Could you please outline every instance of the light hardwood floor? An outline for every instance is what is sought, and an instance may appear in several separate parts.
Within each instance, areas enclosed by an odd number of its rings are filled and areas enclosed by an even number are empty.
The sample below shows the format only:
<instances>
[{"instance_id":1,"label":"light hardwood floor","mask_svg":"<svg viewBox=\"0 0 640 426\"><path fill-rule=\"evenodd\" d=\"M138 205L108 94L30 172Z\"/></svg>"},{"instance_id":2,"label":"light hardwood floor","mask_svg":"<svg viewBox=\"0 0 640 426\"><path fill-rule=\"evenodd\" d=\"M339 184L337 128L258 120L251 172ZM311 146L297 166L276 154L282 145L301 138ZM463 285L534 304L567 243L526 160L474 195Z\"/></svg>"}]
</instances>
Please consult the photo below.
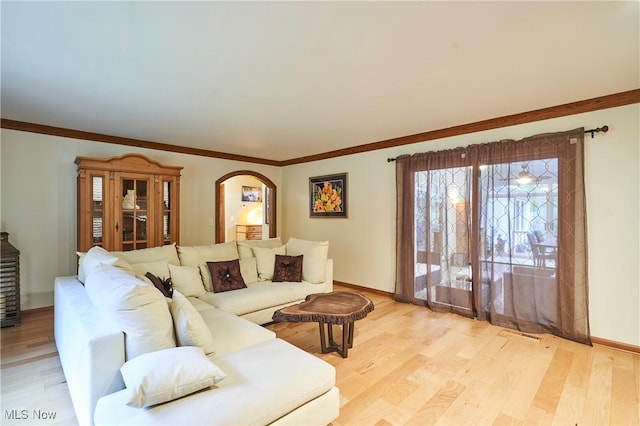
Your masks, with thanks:
<instances>
[{"instance_id":1,"label":"light hardwood floor","mask_svg":"<svg viewBox=\"0 0 640 426\"><path fill-rule=\"evenodd\" d=\"M640 424L640 356L602 346L589 347L549 335L538 335L538 340L521 336L515 332L451 314L435 313L420 307L397 303L387 296L364 291L374 302L376 309L364 319L356 322L354 346L345 360L335 353L320 355L318 325L314 323L277 323L266 326L282 338L336 366L341 399L340 416L332 425L365 425L428 424L471 425L496 424L525 425L541 424L600 425L604 424L627 425ZM43 310L25 315L22 326L2 329L1 340L2 417L0 424L77 424L53 340L53 310ZM55 419L36 419L39 413L55 413ZM29 419L9 419L23 414L25 409Z\"/></svg>"}]
</instances>

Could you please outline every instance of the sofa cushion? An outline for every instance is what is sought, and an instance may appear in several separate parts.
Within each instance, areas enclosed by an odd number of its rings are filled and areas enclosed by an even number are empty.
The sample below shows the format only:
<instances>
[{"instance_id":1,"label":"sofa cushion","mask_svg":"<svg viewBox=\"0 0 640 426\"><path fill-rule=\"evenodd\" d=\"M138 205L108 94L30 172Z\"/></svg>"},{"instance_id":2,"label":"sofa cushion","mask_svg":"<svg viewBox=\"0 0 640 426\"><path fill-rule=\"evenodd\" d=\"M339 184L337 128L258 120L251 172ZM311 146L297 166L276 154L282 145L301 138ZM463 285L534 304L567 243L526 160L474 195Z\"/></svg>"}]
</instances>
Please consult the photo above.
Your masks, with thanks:
<instances>
[{"instance_id":1,"label":"sofa cushion","mask_svg":"<svg viewBox=\"0 0 640 426\"><path fill-rule=\"evenodd\" d=\"M174 326L176 339L179 346L196 346L202 348L206 355L212 355L215 351L215 345L209 329L201 316L196 309L187 298L178 291L174 291L171 303L169 304Z\"/></svg>"},{"instance_id":2,"label":"sofa cushion","mask_svg":"<svg viewBox=\"0 0 640 426\"><path fill-rule=\"evenodd\" d=\"M297 256L275 255L275 264L274 269L273 282L302 282L303 255Z\"/></svg>"},{"instance_id":3,"label":"sofa cushion","mask_svg":"<svg viewBox=\"0 0 640 426\"><path fill-rule=\"evenodd\" d=\"M166 349L145 354L128 361L120 368L127 390L128 396L126 404L132 407L140 408L167 402L212 386L225 378L226 374L207 357L206 357L201 348L188 346Z\"/></svg>"},{"instance_id":4,"label":"sofa cushion","mask_svg":"<svg viewBox=\"0 0 640 426\"><path fill-rule=\"evenodd\" d=\"M178 253L181 265L186 266L198 266L207 262L208 261L222 261L238 259L238 253L235 240L231 242L201 246L178 246Z\"/></svg>"},{"instance_id":5,"label":"sofa cushion","mask_svg":"<svg viewBox=\"0 0 640 426\"><path fill-rule=\"evenodd\" d=\"M223 310L214 308L210 309L199 310L199 313L207 326L215 344L215 357L217 358L226 354L232 352L266 341L273 340L276 336L274 332Z\"/></svg>"},{"instance_id":6,"label":"sofa cushion","mask_svg":"<svg viewBox=\"0 0 640 426\"><path fill-rule=\"evenodd\" d=\"M184 296L189 297L193 296L197 297L206 292L202 282L199 268L195 266L178 266L169 264L169 269L174 289L180 291Z\"/></svg>"},{"instance_id":7,"label":"sofa cushion","mask_svg":"<svg viewBox=\"0 0 640 426\"><path fill-rule=\"evenodd\" d=\"M241 315L287 304L302 301L309 294L318 292L318 285L305 282L276 282L266 281L247 285L247 288L229 292L219 293L208 292L198 297L202 300L218 308L237 315Z\"/></svg>"},{"instance_id":8,"label":"sofa cushion","mask_svg":"<svg viewBox=\"0 0 640 426\"><path fill-rule=\"evenodd\" d=\"M239 260L241 273L245 284L249 284L253 283L258 282L257 265L256 257L252 257L247 259L243 259Z\"/></svg>"},{"instance_id":9,"label":"sofa cushion","mask_svg":"<svg viewBox=\"0 0 640 426\"><path fill-rule=\"evenodd\" d=\"M328 363L280 339L276 339L216 358L215 362L228 376L216 386L215 390L195 393L181 399L141 410L124 405L127 395L124 390L101 398L96 409L96 424L161 425L172 425L189 423L227 425L264 425L273 423L289 413L331 391L335 382L335 368Z\"/></svg>"},{"instance_id":10,"label":"sofa cushion","mask_svg":"<svg viewBox=\"0 0 640 426\"><path fill-rule=\"evenodd\" d=\"M206 262L210 272L213 287L213 291L217 293L245 288L246 288L241 272L239 260L212 262Z\"/></svg>"},{"instance_id":11,"label":"sofa cushion","mask_svg":"<svg viewBox=\"0 0 640 426\"><path fill-rule=\"evenodd\" d=\"M113 251L112 254L126 261L131 264L155 262L166 260L169 264L178 265L180 264L175 243L173 244L129 251Z\"/></svg>"},{"instance_id":12,"label":"sofa cushion","mask_svg":"<svg viewBox=\"0 0 640 426\"><path fill-rule=\"evenodd\" d=\"M170 274L167 260L160 260L162 261L151 262L137 263L131 264L131 268L132 268L136 275L140 275L145 276L149 272L155 276L162 278L169 278Z\"/></svg>"},{"instance_id":13,"label":"sofa cushion","mask_svg":"<svg viewBox=\"0 0 640 426\"><path fill-rule=\"evenodd\" d=\"M328 241L313 241L290 238L286 245L286 254L294 256L303 255L303 279L308 282L316 284L326 281L326 271L325 267L328 256L328 251L329 245Z\"/></svg>"},{"instance_id":14,"label":"sofa cushion","mask_svg":"<svg viewBox=\"0 0 640 426\"><path fill-rule=\"evenodd\" d=\"M172 318L164 296L153 286L145 283L134 276L111 265L100 264L88 275L85 285L87 293L93 304L99 309L125 333L125 345L126 359L132 359L145 353L175 347L174 330Z\"/></svg>"},{"instance_id":15,"label":"sofa cushion","mask_svg":"<svg viewBox=\"0 0 640 426\"><path fill-rule=\"evenodd\" d=\"M280 237L273 238L264 240L237 240L237 248L239 256L241 260L255 257L253 250L254 247L265 248L274 248L283 246Z\"/></svg>"},{"instance_id":16,"label":"sofa cushion","mask_svg":"<svg viewBox=\"0 0 640 426\"><path fill-rule=\"evenodd\" d=\"M270 248L253 247L253 251L255 255L257 264L257 269L259 281L267 281L272 279L274 270L276 254L285 255L285 246L280 246L282 247Z\"/></svg>"}]
</instances>

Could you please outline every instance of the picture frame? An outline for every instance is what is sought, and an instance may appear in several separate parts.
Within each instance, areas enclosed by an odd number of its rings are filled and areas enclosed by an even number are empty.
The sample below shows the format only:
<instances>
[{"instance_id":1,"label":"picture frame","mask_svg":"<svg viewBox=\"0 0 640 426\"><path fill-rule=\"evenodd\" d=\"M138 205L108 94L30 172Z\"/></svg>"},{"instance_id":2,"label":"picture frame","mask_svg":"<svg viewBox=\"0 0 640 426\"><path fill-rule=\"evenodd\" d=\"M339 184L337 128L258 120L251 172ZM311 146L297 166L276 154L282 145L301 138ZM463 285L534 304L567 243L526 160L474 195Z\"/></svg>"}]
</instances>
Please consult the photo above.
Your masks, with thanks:
<instances>
[{"instance_id":1,"label":"picture frame","mask_svg":"<svg viewBox=\"0 0 640 426\"><path fill-rule=\"evenodd\" d=\"M262 202L262 188L258 187L246 186L242 186L241 199L242 202Z\"/></svg>"},{"instance_id":2,"label":"picture frame","mask_svg":"<svg viewBox=\"0 0 640 426\"><path fill-rule=\"evenodd\" d=\"M311 218L348 218L348 173L340 173L335 174L313 177L309 177L309 212Z\"/></svg>"}]
</instances>

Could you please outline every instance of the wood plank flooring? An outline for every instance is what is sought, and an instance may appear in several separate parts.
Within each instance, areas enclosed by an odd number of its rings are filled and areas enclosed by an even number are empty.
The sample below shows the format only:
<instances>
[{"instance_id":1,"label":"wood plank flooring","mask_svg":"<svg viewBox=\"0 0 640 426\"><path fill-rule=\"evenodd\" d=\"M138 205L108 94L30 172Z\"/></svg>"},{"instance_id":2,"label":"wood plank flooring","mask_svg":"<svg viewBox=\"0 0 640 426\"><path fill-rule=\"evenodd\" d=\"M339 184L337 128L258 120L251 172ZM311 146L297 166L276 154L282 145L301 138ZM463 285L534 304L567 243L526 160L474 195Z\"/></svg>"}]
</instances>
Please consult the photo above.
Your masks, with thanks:
<instances>
[{"instance_id":1,"label":"wood plank flooring","mask_svg":"<svg viewBox=\"0 0 640 426\"><path fill-rule=\"evenodd\" d=\"M365 319L356 322L354 344L345 360L336 353L320 354L319 332L317 323L275 323L266 326L283 339L335 365L341 397L340 416L332 425L425 425L430 424L463 425L521 425L554 424L589 425L640 425L640 356L602 346L589 347L549 335L536 335L537 339L524 337L515 332L452 314L435 313L420 307L397 303L385 295L363 291L377 306ZM45 309L24 315L22 326L1 329L1 424L34 425L77 424L53 339L53 310Z\"/></svg>"}]
</instances>

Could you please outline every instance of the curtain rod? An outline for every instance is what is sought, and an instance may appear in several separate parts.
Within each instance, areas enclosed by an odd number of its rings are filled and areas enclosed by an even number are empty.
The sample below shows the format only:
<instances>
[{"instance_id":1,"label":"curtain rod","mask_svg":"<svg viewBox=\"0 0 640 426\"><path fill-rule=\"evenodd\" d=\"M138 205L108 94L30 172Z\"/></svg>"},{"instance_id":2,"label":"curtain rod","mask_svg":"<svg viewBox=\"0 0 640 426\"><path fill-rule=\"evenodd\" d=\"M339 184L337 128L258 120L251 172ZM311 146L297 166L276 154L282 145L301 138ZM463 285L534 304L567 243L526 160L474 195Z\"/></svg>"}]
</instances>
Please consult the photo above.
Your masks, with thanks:
<instances>
[{"instance_id":1,"label":"curtain rod","mask_svg":"<svg viewBox=\"0 0 640 426\"><path fill-rule=\"evenodd\" d=\"M594 138L596 133L600 133L601 132L606 133L609 129L610 128L606 125L603 126L587 130L584 131L585 134L590 133L592 139ZM391 162L396 161L396 160L395 156L394 158L387 158L387 162Z\"/></svg>"}]
</instances>

